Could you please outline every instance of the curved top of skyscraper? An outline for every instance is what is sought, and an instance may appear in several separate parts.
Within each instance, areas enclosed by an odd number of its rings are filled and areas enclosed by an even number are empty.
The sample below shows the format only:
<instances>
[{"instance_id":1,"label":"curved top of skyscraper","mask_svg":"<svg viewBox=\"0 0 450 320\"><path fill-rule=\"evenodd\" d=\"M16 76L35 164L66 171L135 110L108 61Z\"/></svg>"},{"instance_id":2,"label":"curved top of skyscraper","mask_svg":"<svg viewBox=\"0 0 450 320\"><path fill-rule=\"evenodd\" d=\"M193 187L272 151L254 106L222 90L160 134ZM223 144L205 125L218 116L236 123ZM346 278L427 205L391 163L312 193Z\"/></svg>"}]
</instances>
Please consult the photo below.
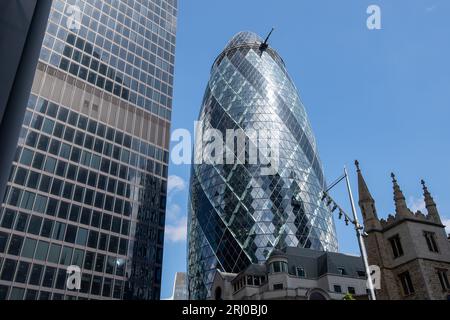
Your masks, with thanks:
<instances>
[{"instance_id":1,"label":"curved top of skyscraper","mask_svg":"<svg viewBox=\"0 0 450 320\"><path fill-rule=\"evenodd\" d=\"M212 67L199 117L198 131L203 139L198 139L194 149L198 160L192 167L190 189L189 218L188 283L191 298L198 299L204 298L210 294L209 289L217 268L227 272L238 272L251 262L261 262L266 260L274 249L290 246L332 251L338 250L333 219L330 210L321 202L321 192L326 186L315 140L302 102L281 58L276 51L263 45L263 39L253 32L240 32L233 37L216 59ZM221 133L223 138L224 150L210 147L213 141L217 142ZM203 133L217 132L212 140ZM242 132L245 142L239 145ZM227 139L231 133L231 147ZM218 156L221 150L224 154Z\"/></svg>"},{"instance_id":2,"label":"curved top of skyscraper","mask_svg":"<svg viewBox=\"0 0 450 320\"><path fill-rule=\"evenodd\" d=\"M244 31L237 33L228 43L225 48L226 49L237 46L247 44L260 44L264 41L263 40L260 36L253 32L249 31Z\"/></svg>"}]
</instances>

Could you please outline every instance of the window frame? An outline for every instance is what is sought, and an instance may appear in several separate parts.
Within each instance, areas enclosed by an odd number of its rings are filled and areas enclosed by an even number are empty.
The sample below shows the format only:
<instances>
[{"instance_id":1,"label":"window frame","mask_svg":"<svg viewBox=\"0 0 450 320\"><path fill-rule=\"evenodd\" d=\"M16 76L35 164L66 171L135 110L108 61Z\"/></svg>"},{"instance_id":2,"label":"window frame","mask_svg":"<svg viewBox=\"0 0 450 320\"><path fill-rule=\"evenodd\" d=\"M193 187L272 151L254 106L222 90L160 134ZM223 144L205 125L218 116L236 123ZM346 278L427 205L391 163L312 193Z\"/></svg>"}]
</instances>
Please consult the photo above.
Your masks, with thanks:
<instances>
[{"instance_id":1,"label":"window frame","mask_svg":"<svg viewBox=\"0 0 450 320\"><path fill-rule=\"evenodd\" d=\"M414 287L409 271L406 271L401 273L398 276L402 287L402 291L404 296L410 296L416 293Z\"/></svg>"},{"instance_id":2,"label":"window frame","mask_svg":"<svg viewBox=\"0 0 450 320\"><path fill-rule=\"evenodd\" d=\"M306 272L304 267L302 266L298 266L295 268L296 276L302 278L306 278ZM301 270L301 272L298 271Z\"/></svg>"},{"instance_id":3,"label":"window frame","mask_svg":"<svg viewBox=\"0 0 450 320\"><path fill-rule=\"evenodd\" d=\"M343 276L347 275L346 269L343 267L337 267L338 273L338 274Z\"/></svg>"},{"instance_id":4,"label":"window frame","mask_svg":"<svg viewBox=\"0 0 450 320\"><path fill-rule=\"evenodd\" d=\"M436 269L438 278L442 288L442 291L445 292L450 290L450 284L447 272L449 270L443 269Z\"/></svg>"},{"instance_id":5,"label":"window frame","mask_svg":"<svg viewBox=\"0 0 450 320\"><path fill-rule=\"evenodd\" d=\"M273 285L273 290L275 291L284 290L284 284L282 283L276 283L274 284Z\"/></svg>"},{"instance_id":6,"label":"window frame","mask_svg":"<svg viewBox=\"0 0 450 320\"><path fill-rule=\"evenodd\" d=\"M333 287L333 292L338 293L342 293L342 286L337 284L334 284Z\"/></svg>"},{"instance_id":7,"label":"window frame","mask_svg":"<svg viewBox=\"0 0 450 320\"><path fill-rule=\"evenodd\" d=\"M396 234L388 239L389 243L390 243L394 259L396 259L404 255L403 246L402 248L401 240L399 234Z\"/></svg>"},{"instance_id":8,"label":"window frame","mask_svg":"<svg viewBox=\"0 0 450 320\"><path fill-rule=\"evenodd\" d=\"M436 241L435 232L425 231L424 230L423 235L425 238L429 251L435 253L440 253L439 248Z\"/></svg>"}]
</instances>

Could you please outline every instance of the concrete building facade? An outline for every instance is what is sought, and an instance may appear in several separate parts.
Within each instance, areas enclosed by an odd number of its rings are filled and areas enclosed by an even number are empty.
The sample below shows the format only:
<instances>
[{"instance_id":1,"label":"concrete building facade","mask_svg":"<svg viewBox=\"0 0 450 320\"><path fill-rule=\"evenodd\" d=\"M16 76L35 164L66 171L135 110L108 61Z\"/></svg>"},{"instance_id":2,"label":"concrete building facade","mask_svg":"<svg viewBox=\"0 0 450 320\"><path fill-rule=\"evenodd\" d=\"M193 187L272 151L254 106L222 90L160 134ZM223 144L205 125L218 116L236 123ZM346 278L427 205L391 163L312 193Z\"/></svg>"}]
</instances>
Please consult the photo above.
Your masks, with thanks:
<instances>
[{"instance_id":1,"label":"concrete building facade","mask_svg":"<svg viewBox=\"0 0 450 320\"><path fill-rule=\"evenodd\" d=\"M288 247L282 250L274 250L268 260L262 264L252 264L238 274L218 271L215 276L212 287L212 294L210 299L221 300L342 300L347 293L367 300L366 277L363 263L360 257L352 256L339 253L319 251L304 248Z\"/></svg>"}]
</instances>

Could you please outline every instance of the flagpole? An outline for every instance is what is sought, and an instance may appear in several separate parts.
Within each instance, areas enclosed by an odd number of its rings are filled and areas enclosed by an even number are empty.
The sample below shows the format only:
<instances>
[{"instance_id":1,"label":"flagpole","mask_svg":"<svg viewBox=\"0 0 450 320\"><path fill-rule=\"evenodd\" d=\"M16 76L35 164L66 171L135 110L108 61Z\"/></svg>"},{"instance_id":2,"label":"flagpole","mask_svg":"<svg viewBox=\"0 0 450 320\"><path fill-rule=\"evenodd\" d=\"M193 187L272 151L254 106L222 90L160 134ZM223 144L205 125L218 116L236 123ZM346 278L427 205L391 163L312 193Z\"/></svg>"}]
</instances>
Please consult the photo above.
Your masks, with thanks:
<instances>
[{"instance_id":1,"label":"flagpole","mask_svg":"<svg viewBox=\"0 0 450 320\"><path fill-rule=\"evenodd\" d=\"M352 210L354 221L355 228L361 255L363 260L367 277L367 280L369 288L371 300L376 300L376 297L373 284L372 279L370 272L367 254L364 242L363 235L363 227L359 225L355 206L347 171L346 167L344 165L344 173L348 192Z\"/></svg>"}]
</instances>

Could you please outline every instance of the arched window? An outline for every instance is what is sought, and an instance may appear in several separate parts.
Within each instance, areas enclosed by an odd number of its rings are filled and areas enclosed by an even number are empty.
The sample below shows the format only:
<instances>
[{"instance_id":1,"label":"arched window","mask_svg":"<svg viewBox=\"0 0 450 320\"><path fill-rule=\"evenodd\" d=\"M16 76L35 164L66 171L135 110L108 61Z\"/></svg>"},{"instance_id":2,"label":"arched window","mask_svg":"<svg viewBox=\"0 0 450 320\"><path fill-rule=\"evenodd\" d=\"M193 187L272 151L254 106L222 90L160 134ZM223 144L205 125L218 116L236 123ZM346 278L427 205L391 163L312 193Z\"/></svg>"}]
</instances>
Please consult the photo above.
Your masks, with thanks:
<instances>
[{"instance_id":1,"label":"arched window","mask_svg":"<svg viewBox=\"0 0 450 320\"><path fill-rule=\"evenodd\" d=\"M222 300L222 291L221 287L217 287L215 291L215 300Z\"/></svg>"},{"instance_id":2,"label":"arched window","mask_svg":"<svg viewBox=\"0 0 450 320\"><path fill-rule=\"evenodd\" d=\"M325 296L318 292L314 292L309 296L309 300L326 300Z\"/></svg>"}]
</instances>

